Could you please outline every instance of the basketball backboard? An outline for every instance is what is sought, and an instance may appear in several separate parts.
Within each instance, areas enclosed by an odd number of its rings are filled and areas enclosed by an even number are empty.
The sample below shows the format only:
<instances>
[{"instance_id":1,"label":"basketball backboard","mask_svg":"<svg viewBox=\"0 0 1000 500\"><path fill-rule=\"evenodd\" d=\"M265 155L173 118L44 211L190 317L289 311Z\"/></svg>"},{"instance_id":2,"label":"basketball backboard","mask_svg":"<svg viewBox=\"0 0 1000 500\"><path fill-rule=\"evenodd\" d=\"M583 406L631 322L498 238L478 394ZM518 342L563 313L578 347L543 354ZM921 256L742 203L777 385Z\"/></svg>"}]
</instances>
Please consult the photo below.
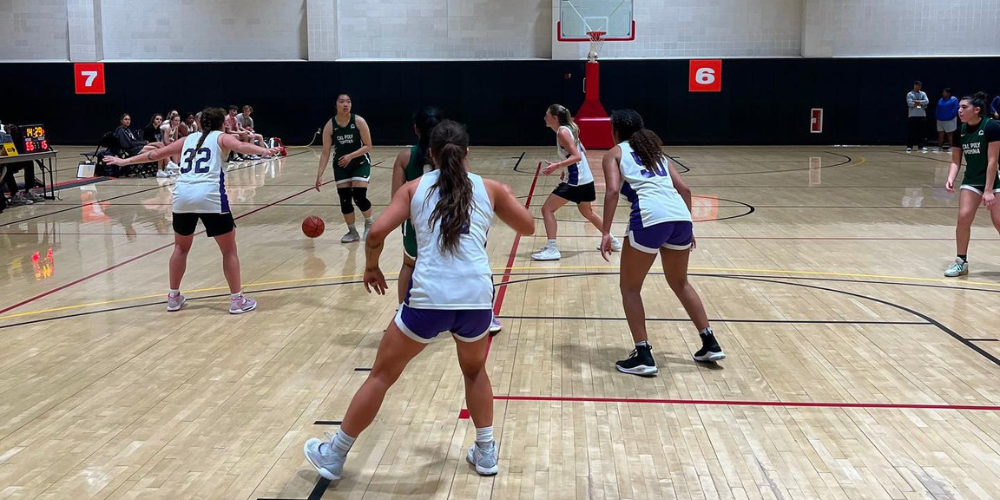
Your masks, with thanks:
<instances>
[{"instance_id":1,"label":"basketball backboard","mask_svg":"<svg viewBox=\"0 0 1000 500\"><path fill-rule=\"evenodd\" d=\"M561 0L560 4L558 28L558 41L576 41L583 42L591 40L589 32L603 32L602 40L607 41L630 41L635 39L635 23L633 15L633 0Z\"/></svg>"}]
</instances>

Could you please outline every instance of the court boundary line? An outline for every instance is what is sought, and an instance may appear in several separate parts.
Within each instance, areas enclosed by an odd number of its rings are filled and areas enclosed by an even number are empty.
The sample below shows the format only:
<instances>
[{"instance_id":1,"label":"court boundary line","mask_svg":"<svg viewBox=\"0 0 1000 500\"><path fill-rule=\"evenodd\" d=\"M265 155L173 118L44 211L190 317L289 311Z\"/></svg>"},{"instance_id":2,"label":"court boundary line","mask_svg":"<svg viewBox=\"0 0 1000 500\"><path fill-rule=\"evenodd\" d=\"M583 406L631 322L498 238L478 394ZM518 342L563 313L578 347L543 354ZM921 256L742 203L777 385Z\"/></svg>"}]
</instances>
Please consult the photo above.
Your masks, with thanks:
<instances>
[{"instance_id":1,"label":"court boundary line","mask_svg":"<svg viewBox=\"0 0 1000 500\"><path fill-rule=\"evenodd\" d=\"M902 403L860 403L838 402L802 402L780 401L726 400L670 399L640 398L586 397L552 396L499 395L494 396L494 400L537 402L627 403L677 405L734 406L773 407L794 407L883 409L961 410L974 411L1000 411L1000 405L969 405Z\"/></svg>"}]
</instances>

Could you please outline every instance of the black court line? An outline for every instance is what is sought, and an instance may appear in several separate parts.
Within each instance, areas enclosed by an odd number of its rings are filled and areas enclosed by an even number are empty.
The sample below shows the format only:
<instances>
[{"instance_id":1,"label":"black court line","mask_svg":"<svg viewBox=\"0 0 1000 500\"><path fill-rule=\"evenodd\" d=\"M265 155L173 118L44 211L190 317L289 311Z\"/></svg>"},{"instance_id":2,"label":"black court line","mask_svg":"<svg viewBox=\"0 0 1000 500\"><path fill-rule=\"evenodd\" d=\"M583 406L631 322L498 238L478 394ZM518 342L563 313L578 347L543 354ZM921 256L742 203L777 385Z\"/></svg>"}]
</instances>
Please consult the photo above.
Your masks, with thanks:
<instances>
[{"instance_id":1,"label":"black court line","mask_svg":"<svg viewBox=\"0 0 1000 500\"><path fill-rule=\"evenodd\" d=\"M802 281L836 282L840 283L897 286L979 292L995 294L1000 293L1000 289L992 289L923 283L900 282L800 276L778 276L782 279ZM131 309L164 305L165 299L149 302L43 318L4 325L0 325L0 330L21 326ZM518 272L511 275L530 277L522 279L511 280L503 285L494 285L496 287L514 284L568 277L618 275L618 272L605 271L599 272L594 271L583 274L569 272L565 273L551 272ZM254 290L255 295L274 292L362 283L362 281L346 281L348 282L318 283L266 289ZM689 276L710 278L722 276L738 276L748 278L776 278L771 275L725 275L701 273L689 273ZM227 293L187 298L188 302L228 296ZM650 275L657 275L660 271L651 271ZM395 278L386 278L387 282L395 281ZM495 277L503 273L494 273Z\"/></svg>"},{"instance_id":2,"label":"black court line","mask_svg":"<svg viewBox=\"0 0 1000 500\"><path fill-rule=\"evenodd\" d=\"M809 166L804 168L783 169L766 171L742 172L703 173L701 174L695 173L688 176L689 177L729 176L755 175L766 174L801 171L807 171L811 169ZM824 170L847 165L853 162L852 157L845 155L826 151L822 151L822 153L841 157L847 159L839 163L821 167ZM809 186L803 186L805 189Z\"/></svg>"},{"instance_id":3,"label":"black court line","mask_svg":"<svg viewBox=\"0 0 1000 500\"><path fill-rule=\"evenodd\" d=\"M729 319L713 318L708 321L715 323L744 323L767 324L782 324L855 325L933 325L933 323L917 321L882 321L860 320L802 320L780 319ZM626 317L594 317L572 316L532 316L498 315L497 317L501 319L553 320L564 321L627 321ZM688 318L652 318L646 317L645 321L658 322L676 322L687 323L692 321Z\"/></svg>"},{"instance_id":4,"label":"black court line","mask_svg":"<svg viewBox=\"0 0 1000 500\"><path fill-rule=\"evenodd\" d=\"M330 481L324 478L320 477L319 478L316 485L309 495L306 500L320 500L330 485ZM303 500L301 499L279 498L258 498L258 500Z\"/></svg>"},{"instance_id":5,"label":"black court line","mask_svg":"<svg viewBox=\"0 0 1000 500\"><path fill-rule=\"evenodd\" d=\"M710 278L755 281L825 291L871 301L905 312L920 318L931 324L996 365L1000 367L1000 359L971 342L943 324L927 315L915 310L886 300L857 293L814 285L782 281L786 279L796 279L792 277L781 277L777 279L773 277L756 277L741 275L717 274L691 274L691 276L698 276ZM611 274L602 272L582 273L557 275L553 277L582 277ZM546 277L538 277L524 280L522 282L541 280ZM515 283L511 280L507 285Z\"/></svg>"},{"instance_id":6,"label":"black court line","mask_svg":"<svg viewBox=\"0 0 1000 500\"><path fill-rule=\"evenodd\" d=\"M668 158L674 163L680 166L684 170L678 170L678 173L683 174L691 171L691 169L681 162L679 161L680 157L678 155L677 157L666 154L667 158Z\"/></svg>"},{"instance_id":7,"label":"black court line","mask_svg":"<svg viewBox=\"0 0 1000 500\"><path fill-rule=\"evenodd\" d=\"M699 219L694 222L712 222L736 219L748 216L752 214L756 211L756 207L745 202L721 198L713 198L719 201L732 203L736 205L721 206L717 208L733 208L744 207L746 211L735 215L723 217L719 217L712 219ZM559 219L557 217L556 222L577 223L591 223L587 220L581 220ZM534 220L544 220L544 218L539 216L534 216ZM695 198L706 198L703 196L695 195ZM621 206L628 206L626 205L618 205Z\"/></svg>"},{"instance_id":8,"label":"black court line","mask_svg":"<svg viewBox=\"0 0 1000 500\"><path fill-rule=\"evenodd\" d=\"M337 420L318 420L314 422L314 425L341 425L343 421Z\"/></svg>"},{"instance_id":9,"label":"black court line","mask_svg":"<svg viewBox=\"0 0 1000 500\"><path fill-rule=\"evenodd\" d=\"M83 208L85 206L89 206L143 193L159 189L164 186L157 186L152 187L101 200L97 200L90 202L78 204L68 208L34 216L22 219L15 220L5 223L0 224L0 228L29 221L47 217L61 213ZM228 171L226 173L244 169L255 166L258 164L242 166ZM301 152L290 155L286 158L305 153ZM45 205L42 203L40 206Z\"/></svg>"},{"instance_id":10,"label":"black court line","mask_svg":"<svg viewBox=\"0 0 1000 500\"><path fill-rule=\"evenodd\" d=\"M358 367L353 370L356 372L369 372L373 369L369 367Z\"/></svg>"},{"instance_id":11,"label":"black court line","mask_svg":"<svg viewBox=\"0 0 1000 500\"><path fill-rule=\"evenodd\" d=\"M517 157L517 161L514 166L513 169L517 172L517 168L523 159L526 154L526 150L524 153L523 151L519 157Z\"/></svg>"},{"instance_id":12,"label":"black court line","mask_svg":"<svg viewBox=\"0 0 1000 500\"><path fill-rule=\"evenodd\" d=\"M971 342L993 342L1000 341L1000 339L994 338L969 338L965 340L967 340Z\"/></svg>"},{"instance_id":13,"label":"black court line","mask_svg":"<svg viewBox=\"0 0 1000 500\"><path fill-rule=\"evenodd\" d=\"M904 152L896 151L888 151L888 152L912 158L922 159L932 161L943 163L951 164L951 160L945 160L932 157L924 156L929 153L921 153L917 154L911 153L909 154ZM965 165L963 155L963 166ZM949 151L948 156L952 155Z\"/></svg>"}]
</instances>

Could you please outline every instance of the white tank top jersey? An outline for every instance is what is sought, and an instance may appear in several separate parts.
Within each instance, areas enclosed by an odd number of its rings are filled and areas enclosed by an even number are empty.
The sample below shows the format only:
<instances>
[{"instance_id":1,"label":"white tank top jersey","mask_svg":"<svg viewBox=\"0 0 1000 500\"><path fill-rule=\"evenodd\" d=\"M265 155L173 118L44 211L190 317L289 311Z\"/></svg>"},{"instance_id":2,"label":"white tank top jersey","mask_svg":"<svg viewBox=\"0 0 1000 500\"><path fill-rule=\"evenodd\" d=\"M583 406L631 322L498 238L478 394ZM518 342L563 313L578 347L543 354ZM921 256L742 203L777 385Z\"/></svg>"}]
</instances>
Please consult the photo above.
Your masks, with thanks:
<instances>
[{"instance_id":1,"label":"white tank top jersey","mask_svg":"<svg viewBox=\"0 0 1000 500\"><path fill-rule=\"evenodd\" d=\"M492 309L493 293L492 273L486 248L487 238L494 211L486 188L481 177L472 173L466 173L473 186L473 201L470 210L470 223L467 231L463 231L458 248L454 254L445 252L440 244L440 223L430 226L430 217L441 196L437 189L432 188L442 173L439 169L424 174L420 179L410 205L410 217L415 230L419 256L412 276L411 287L405 302L407 306L418 309L461 310Z\"/></svg>"},{"instance_id":2,"label":"white tank top jersey","mask_svg":"<svg viewBox=\"0 0 1000 500\"><path fill-rule=\"evenodd\" d=\"M565 182L572 186L578 186L593 183L594 179L587 159L586 152L578 138L575 139L577 148L581 156L581 161L567 167L567 174ZM557 138L557 148L559 156L562 160L568 159L571 155L559 144ZM572 130L566 126L560 126L556 133L565 128L572 136Z\"/></svg>"},{"instance_id":3,"label":"white tank top jersey","mask_svg":"<svg viewBox=\"0 0 1000 500\"><path fill-rule=\"evenodd\" d=\"M185 137L180 160L180 173L173 191L173 213L229 213L230 209L225 187L225 158L218 143L221 131L213 131L208 134L200 149L194 151L203 132L196 132Z\"/></svg>"},{"instance_id":4,"label":"white tank top jersey","mask_svg":"<svg viewBox=\"0 0 1000 500\"><path fill-rule=\"evenodd\" d=\"M663 157L661 162L651 172L642 165L641 161L626 141L618 145L622 152L619 168L624 181L620 191L632 205L629 226L630 230L646 228L659 223L675 221L691 221L691 214L684 201L675 188L668 169L667 158Z\"/></svg>"}]
</instances>

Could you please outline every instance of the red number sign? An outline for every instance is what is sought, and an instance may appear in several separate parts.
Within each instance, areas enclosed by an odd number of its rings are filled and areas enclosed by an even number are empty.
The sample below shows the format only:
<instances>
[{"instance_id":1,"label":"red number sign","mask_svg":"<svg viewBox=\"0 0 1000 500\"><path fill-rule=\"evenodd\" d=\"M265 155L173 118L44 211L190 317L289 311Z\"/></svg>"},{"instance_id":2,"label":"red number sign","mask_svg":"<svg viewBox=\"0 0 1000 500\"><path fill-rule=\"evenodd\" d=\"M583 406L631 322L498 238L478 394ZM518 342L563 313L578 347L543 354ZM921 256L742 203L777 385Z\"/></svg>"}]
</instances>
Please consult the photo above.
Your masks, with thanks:
<instances>
[{"instance_id":1,"label":"red number sign","mask_svg":"<svg viewBox=\"0 0 1000 500\"><path fill-rule=\"evenodd\" d=\"M722 60L690 60L689 87L689 92L721 92L722 84Z\"/></svg>"},{"instance_id":2,"label":"red number sign","mask_svg":"<svg viewBox=\"0 0 1000 500\"><path fill-rule=\"evenodd\" d=\"M78 63L74 65L74 77L76 94L105 94L105 86L104 67L103 63Z\"/></svg>"}]
</instances>

